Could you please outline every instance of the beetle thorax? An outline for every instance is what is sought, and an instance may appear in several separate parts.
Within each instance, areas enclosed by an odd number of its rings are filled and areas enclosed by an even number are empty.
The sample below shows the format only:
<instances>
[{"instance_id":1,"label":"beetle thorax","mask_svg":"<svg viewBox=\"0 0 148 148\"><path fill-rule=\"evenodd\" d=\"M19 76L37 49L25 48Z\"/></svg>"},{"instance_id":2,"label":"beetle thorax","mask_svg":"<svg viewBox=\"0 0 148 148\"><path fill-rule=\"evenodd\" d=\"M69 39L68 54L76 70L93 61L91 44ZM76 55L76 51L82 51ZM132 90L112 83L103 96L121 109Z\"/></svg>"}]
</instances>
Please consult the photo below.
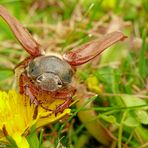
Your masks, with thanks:
<instances>
[{"instance_id":1,"label":"beetle thorax","mask_svg":"<svg viewBox=\"0 0 148 148\"><path fill-rule=\"evenodd\" d=\"M71 81L73 73L72 70L71 66L68 63L61 59L55 56L41 56L34 58L28 65L26 69L28 77L30 77L36 85L40 86L43 90L51 91L55 91L59 89L68 85Z\"/></svg>"}]
</instances>

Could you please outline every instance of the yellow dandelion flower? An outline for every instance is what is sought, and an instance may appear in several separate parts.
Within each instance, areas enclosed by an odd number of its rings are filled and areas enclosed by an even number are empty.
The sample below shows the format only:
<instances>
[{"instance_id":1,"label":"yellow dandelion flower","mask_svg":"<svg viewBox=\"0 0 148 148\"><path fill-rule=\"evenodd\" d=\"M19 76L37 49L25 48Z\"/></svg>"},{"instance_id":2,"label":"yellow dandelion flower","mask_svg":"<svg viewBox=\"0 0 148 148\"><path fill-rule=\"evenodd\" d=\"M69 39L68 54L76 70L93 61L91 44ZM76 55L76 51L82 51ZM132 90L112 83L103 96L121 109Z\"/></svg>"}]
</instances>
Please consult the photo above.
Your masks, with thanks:
<instances>
[{"instance_id":1,"label":"yellow dandelion flower","mask_svg":"<svg viewBox=\"0 0 148 148\"><path fill-rule=\"evenodd\" d=\"M37 127L43 126L47 124L55 121L61 118L67 114L70 114L70 109L66 109L62 112L64 113L58 113L55 117L55 114L46 110L39 106L38 109L38 113L36 113L36 107L34 104L30 104L30 103L29 99L25 96L18 94L16 91L12 90L7 93L2 91L0 91L0 141L6 141L5 136L7 136L7 135L13 138L19 148L29 148L29 145L25 137L25 135L30 128L34 125L36 124L36 128ZM55 101L50 104L48 104L48 108L55 109L57 105L61 104L64 101L56 99Z\"/></svg>"}]
</instances>

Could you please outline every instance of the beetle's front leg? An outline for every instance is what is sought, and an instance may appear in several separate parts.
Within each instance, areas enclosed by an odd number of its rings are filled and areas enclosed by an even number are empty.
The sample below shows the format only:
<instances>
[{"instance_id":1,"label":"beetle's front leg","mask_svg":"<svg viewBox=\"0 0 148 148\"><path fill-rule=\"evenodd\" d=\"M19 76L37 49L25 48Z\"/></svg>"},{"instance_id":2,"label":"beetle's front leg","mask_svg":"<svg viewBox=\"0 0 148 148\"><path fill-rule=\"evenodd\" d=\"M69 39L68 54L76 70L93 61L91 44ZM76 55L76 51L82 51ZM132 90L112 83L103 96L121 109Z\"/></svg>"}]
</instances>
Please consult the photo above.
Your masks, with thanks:
<instances>
[{"instance_id":1,"label":"beetle's front leg","mask_svg":"<svg viewBox=\"0 0 148 148\"><path fill-rule=\"evenodd\" d=\"M20 87L19 85L20 89L20 94L24 94L29 97L30 101L36 105L38 105L39 104L37 100L35 95L33 94L36 94L37 96L38 92L37 89L34 87L27 76L27 74L26 76L23 72L23 74L21 74L19 81Z\"/></svg>"},{"instance_id":2,"label":"beetle's front leg","mask_svg":"<svg viewBox=\"0 0 148 148\"><path fill-rule=\"evenodd\" d=\"M74 97L75 91L76 93L76 88L72 86L67 86L69 87L66 87L62 89L52 93L50 91L50 95L54 98L58 99L62 99L71 98L73 95Z\"/></svg>"},{"instance_id":3,"label":"beetle's front leg","mask_svg":"<svg viewBox=\"0 0 148 148\"><path fill-rule=\"evenodd\" d=\"M55 115L56 116L60 111L61 113L67 108L68 108L73 100L72 101L72 96L71 98L67 98L65 102L57 106L55 110L53 110L53 112Z\"/></svg>"},{"instance_id":4,"label":"beetle's front leg","mask_svg":"<svg viewBox=\"0 0 148 148\"><path fill-rule=\"evenodd\" d=\"M39 105L39 101L38 103L36 96L32 95L34 94L34 90L28 85L25 85L25 93L29 98L32 105L32 103L35 104L37 107Z\"/></svg>"},{"instance_id":5,"label":"beetle's front leg","mask_svg":"<svg viewBox=\"0 0 148 148\"><path fill-rule=\"evenodd\" d=\"M72 96L75 94L76 90L74 87L70 86L68 88L61 90L57 92L56 93L54 97L57 99L64 99L65 101L65 102L57 106L55 110L53 111L55 114L56 116L60 111L62 113L65 109L69 107L73 100L72 101Z\"/></svg>"}]
</instances>

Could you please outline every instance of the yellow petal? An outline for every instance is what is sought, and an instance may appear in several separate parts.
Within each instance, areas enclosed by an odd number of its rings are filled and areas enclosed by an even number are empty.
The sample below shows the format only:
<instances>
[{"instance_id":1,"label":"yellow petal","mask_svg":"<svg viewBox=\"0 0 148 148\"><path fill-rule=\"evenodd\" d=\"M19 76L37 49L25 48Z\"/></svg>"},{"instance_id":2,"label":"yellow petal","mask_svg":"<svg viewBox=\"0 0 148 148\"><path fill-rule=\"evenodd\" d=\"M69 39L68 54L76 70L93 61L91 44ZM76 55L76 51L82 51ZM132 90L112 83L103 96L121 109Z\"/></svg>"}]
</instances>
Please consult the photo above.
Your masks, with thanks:
<instances>
[{"instance_id":1,"label":"yellow petal","mask_svg":"<svg viewBox=\"0 0 148 148\"><path fill-rule=\"evenodd\" d=\"M60 119L66 115L69 115L71 113L71 109L66 109L62 112L64 113L58 113L55 117L55 114L53 113L49 115L50 114L46 114L46 116L42 116L38 121L36 125L37 128L45 125L56 121Z\"/></svg>"},{"instance_id":2,"label":"yellow petal","mask_svg":"<svg viewBox=\"0 0 148 148\"><path fill-rule=\"evenodd\" d=\"M19 136L21 135L17 133L12 136L12 137L15 141L18 147L19 148L29 148L29 145L25 137L23 136Z\"/></svg>"},{"instance_id":3,"label":"yellow petal","mask_svg":"<svg viewBox=\"0 0 148 148\"><path fill-rule=\"evenodd\" d=\"M58 113L55 117L55 115L53 111L66 100L62 99L54 99L50 102L48 102L45 104L48 109L53 110L51 111L45 109L39 105L37 113L36 112L36 108L35 104L30 104L30 101L28 97L26 96L18 94L15 90L12 90L8 92L8 93L0 91L0 131L1 131L2 131L4 124L5 126L5 131L6 129L8 135L12 137L16 142L19 148L27 148L30 146L29 145L26 139L22 135L26 136L28 132L27 131L35 124L37 128L58 120L68 114L69 115L71 111L71 110L67 108L62 113ZM0 141L5 135L1 132L0 133ZM34 120L34 115L36 115L36 117Z\"/></svg>"}]
</instances>

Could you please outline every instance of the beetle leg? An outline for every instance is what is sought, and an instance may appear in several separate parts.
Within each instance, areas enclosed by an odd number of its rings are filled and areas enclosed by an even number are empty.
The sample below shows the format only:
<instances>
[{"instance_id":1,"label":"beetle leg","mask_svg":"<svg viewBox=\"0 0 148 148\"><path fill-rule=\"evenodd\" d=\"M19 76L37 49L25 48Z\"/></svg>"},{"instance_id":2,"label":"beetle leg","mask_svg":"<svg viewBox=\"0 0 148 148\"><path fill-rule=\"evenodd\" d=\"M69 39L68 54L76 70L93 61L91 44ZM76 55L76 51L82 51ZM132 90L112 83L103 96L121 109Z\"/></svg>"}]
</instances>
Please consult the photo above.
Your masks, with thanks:
<instances>
[{"instance_id":1,"label":"beetle leg","mask_svg":"<svg viewBox=\"0 0 148 148\"><path fill-rule=\"evenodd\" d=\"M27 84L25 87L25 94L30 98L30 102L32 105L32 103L36 105L37 107L39 104L39 103L36 98L33 94L33 91L32 93L33 89L32 91L31 89Z\"/></svg>"},{"instance_id":2,"label":"beetle leg","mask_svg":"<svg viewBox=\"0 0 148 148\"><path fill-rule=\"evenodd\" d=\"M77 89L72 86L69 86L64 89L59 90L53 93L54 94L51 93L50 95L55 98L57 99L61 99L70 98L75 94L76 90Z\"/></svg>"},{"instance_id":3,"label":"beetle leg","mask_svg":"<svg viewBox=\"0 0 148 148\"><path fill-rule=\"evenodd\" d=\"M29 97L31 105L32 103L35 104L37 106L39 105L44 109L48 111L54 111L45 106L43 106L43 103L39 101L38 101L37 97L40 95L41 95L37 87L36 87L32 84L27 76L28 75L22 74L20 77L20 94L24 94Z\"/></svg>"},{"instance_id":4,"label":"beetle leg","mask_svg":"<svg viewBox=\"0 0 148 148\"><path fill-rule=\"evenodd\" d=\"M66 108L68 108L72 101L72 97L68 98L67 98L65 102L57 106L55 110L52 112L56 115L55 116L60 112L62 113Z\"/></svg>"},{"instance_id":5,"label":"beetle leg","mask_svg":"<svg viewBox=\"0 0 148 148\"><path fill-rule=\"evenodd\" d=\"M24 94L25 92L25 91L24 87L26 82L26 78L24 74L21 74L19 78L19 90L20 94Z\"/></svg>"},{"instance_id":6,"label":"beetle leg","mask_svg":"<svg viewBox=\"0 0 148 148\"><path fill-rule=\"evenodd\" d=\"M28 75L22 74L20 77L19 81L20 87L19 85L20 89L20 94L24 94L30 98L31 103L35 103L33 104L38 105L39 104L36 98L37 94L38 94L36 89L33 85L32 86L30 81L27 76ZM34 95L32 94L36 94L36 96Z\"/></svg>"},{"instance_id":7,"label":"beetle leg","mask_svg":"<svg viewBox=\"0 0 148 148\"><path fill-rule=\"evenodd\" d=\"M61 113L67 108L68 108L72 101L72 95L73 97L76 91L76 87L75 89L73 86L69 86L64 89L58 91L50 95L56 99L64 99L65 101L65 102L57 106L55 110L53 112L55 115L56 117L57 113L61 112Z\"/></svg>"},{"instance_id":8,"label":"beetle leg","mask_svg":"<svg viewBox=\"0 0 148 148\"><path fill-rule=\"evenodd\" d=\"M42 105L42 103L40 103L40 106L44 109L48 111L54 111L52 110L47 107Z\"/></svg>"},{"instance_id":9,"label":"beetle leg","mask_svg":"<svg viewBox=\"0 0 148 148\"><path fill-rule=\"evenodd\" d=\"M33 115L33 119L36 119L38 114L38 106L35 106L34 114Z\"/></svg>"}]
</instances>

